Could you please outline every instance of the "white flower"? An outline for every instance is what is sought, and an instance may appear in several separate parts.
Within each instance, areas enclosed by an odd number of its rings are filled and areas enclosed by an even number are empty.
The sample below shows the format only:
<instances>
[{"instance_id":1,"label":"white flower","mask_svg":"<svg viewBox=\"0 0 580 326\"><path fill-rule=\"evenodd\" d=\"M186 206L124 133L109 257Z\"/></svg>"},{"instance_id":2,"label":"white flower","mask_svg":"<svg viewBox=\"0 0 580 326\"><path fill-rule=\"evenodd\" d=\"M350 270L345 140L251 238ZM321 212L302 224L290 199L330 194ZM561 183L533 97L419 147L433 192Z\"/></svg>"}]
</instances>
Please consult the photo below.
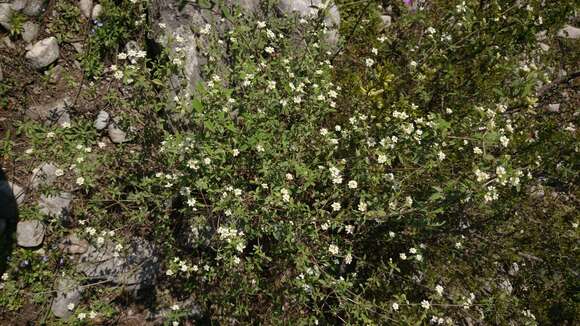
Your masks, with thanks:
<instances>
[{"instance_id":1,"label":"white flower","mask_svg":"<svg viewBox=\"0 0 580 326\"><path fill-rule=\"evenodd\" d=\"M187 205L190 207L194 207L196 203L196 200L193 198L189 198L187 201Z\"/></svg>"},{"instance_id":2,"label":"white flower","mask_svg":"<svg viewBox=\"0 0 580 326\"><path fill-rule=\"evenodd\" d=\"M265 53L266 52L269 54L273 54L275 51L273 47L266 47L265 49Z\"/></svg>"},{"instance_id":3,"label":"white flower","mask_svg":"<svg viewBox=\"0 0 580 326\"><path fill-rule=\"evenodd\" d=\"M205 165L207 165L211 164L211 159L209 158L204 158L204 161L203 161Z\"/></svg>"},{"instance_id":4,"label":"white flower","mask_svg":"<svg viewBox=\"0 0 580 326\"><path fill-rule=\"evenodd\" d=\"M211 29L211 25L210 24L206 24L200 31L200 34L206 35L210 33Z\"/></svg>"},{"instance_id":5,"label":"white flower","mask_svg":"<svg viewBox=\"0 0 580 326\"><path fill-rule=\"evenodd\" d=\"M381 154L379 155L378 156L378 160L377 158L378 163L383 164L387 161L387 156L385 155Z\"/></svg>"},{"instance_id":6,"label":"white flower","mask_svg":"<svg viewBox=\"0 0 580 326\"><path fill-rule=\"evenodd\" d=\"M405 260L407 259L407 257L405 253L400 253L399 255L400 259Z\"/></svg>"},{"instance_id":7,"label":"white flower","mask_svg":"<svg viewBox=\"0 0 580 326\"><path fill-rule=\"evenodd\" d=\"M415 61L411 61L410 64L411 67L414 68L417 66L417 62Z\"/></svg>"},{"instance_id":8,"label":"white flower","mask_svg":"<svg viewBox=\"0 0 580 326\"><path fill-rule=\"evenodd\" d=\"M288 181L294 180L293 179L293 175L291 173L287 173L286 176L285 176Z\"/></svg>"},{"instance_id":9,"label":"white flower","mask_svg":"<svg viewBox=\"0 0 580 326\"><path fill-rule=\"evenodd\" d=\"M97 240L96 239L98 245L102 245L105 241L106 240L102 237L98 237Z\"/></svg>"},{"instance_id":10,"label":"white flower","mask_svg":"<svg viewBox=\"0 0 580 326\"><path fill-rule=\"evenodd\" d=\"M172 324L172 326L179 326L179 322L177 321L173 321Z\"/></svg>"},{"instance_id":11,"label":"white flower","mask_svg":"<svg viewBox=\"0 0 580 326\"><path fill-rule=\"evenodd\" d=\"M169 269L166 271L166 275L169 276L175 275L174 274L174 272L170 269Z\"/></svg>"},{"instance_id":12,"label":"white flower","mask_svg":"<svg viewBox=\"0 0 580 326\"><path fill-rule=\"evenodd\" d=\"M339 251L339 250L338 246L337 246L333 244L331 244L330 246L329 244L328 251L333 255L338 255Z\"/></svg>"},{"instance_id":13,"label":"white flower","mask_svg":"<svg viewBox=\"0 0 580 326\"><path fill-rule=\"evenodd\" d=\"M86 313L79 313L78 315L78 319L80 320L84 320L86 317Z\"/></svg>"},{"instance_id":14,"label":"white flower","mask_svg":"<svg viewBox=\"0 0 580 326\"><path fill-rule=\"evenodd\" d=\"M353 234L354 232L355 227L352 225L347 225L345 229L346 229L347 234Z\"/></svg>"},{"instance_id":15,"label":"white flower","mask_svg":"<svg viewBox=\"0 0 580 326\"><path fill-rule=\"evenodd\" d=\"M479 147L474 147L473 149L473 153L476 154L480 155L484 153L483 152Z\"/></svg>"},{"instance_id":16,"label":"white flower","mask_svg":"<svg viewBox=\"0 0 580 326\"><path fill-rule=\"evenodd\" d=\"M360 201L358 205L358 210L361 212L365 212L367 209L367 205L364 201Z\"/></svg>"},{"instance_id":17,"label":"white flower","mask_svg":"<svg viewBox=\"0 0 580 326\"><path fill-rule=\"evenodd\" d=\"M266 23L263 21L258 21L257 24L258 29L261 29L266 27Z\"/></svg>"},{"instance_id":18,"label":"white flower","mask_svg":"<svg viewBox=\"0 0 580 326\"><path fill-rule=\"evenodd\" d=\"M31 154L35 151L31 148L28 149L24 152L27 154Z\"/></svg>"},{"instance_id":19,"label":"white flower","mask_svg":"<svg viewBox=\"0 0 580 326\"><path fill-rule=\"evenodd\" d=\"M175 304L171 306L171 310L175 311L179 310L179 306L176 304Z\"/></svg>"},{"instance_id":20,"label":"white flower","mask_svg":"<svg viewBox=\"0 0 580 326\"><path fill-rule=\"evenodd\" d=\"M375 63L375 61L371 58L367 58L365 61L365 65L368 67L372 67Z\"/></svg>"},{"instance_id":21,"label":"white flower","mask_svg":"<svg viewBox=\"0 0 580 326\"><path fill-rule=\"evenodd\" d=\"M63 122L61 126L62 127L66 129L71 127L71 126L70 122Z\"/></svg>"},{"instance_id":22,"label":"white flower","mask_svg":"<svg viewBox=\"0 0 580 326\"><path fill-rule=\"evenodd\" d=\"M504 135L503 134L500 138L500 141L503 146L506 147L508 146L510 140Z\"/></svg>"},{"instance_id":23,"label":"white flower","mask_svg":"<svg viewBox=\"0 0 580 326\"><path fill-rule=\"evenodd\" d=\"M89 314L89 318L91 319L95 319L97 315L98 314L94 311L90 311Z\"/></svg>"},{"instance_id":24,"label":"white flower","mask_svg":"<svg viewBox=\"0 0 580 326\"><path fill-rule=\"evenodd\" d=\"M444 289L441 285L437 285L435 288L435 290L439 296L442 296Z\"/></svg>"},{"instance_id":25,"label":"white flower","mask_svg":"<svg viewBox=\"0 0 580 326\"><path fill-rule=\"evenodd\" d=\"M84 185L85 181L86 180L82 177L78 177L76 180L76 184L80 186Z\"/></svg>"},{"instance_id":26,"label":"white flower","mask_svg":"<svg viewBox=\"0 0 580 326\"><path fill-rule=\"evenodd\" d=\"M341 204L338 202L334 202L331 206L333 209L333 211L339 211L341 208Z\"/></svg>"},{"instance_id":27,"label":"white flower","mask_svg":"<svg viewBox=\"0 0 580 326\"><path fill-rule=\"evenodd\" d=\"M3 273L1 277L1 278L3 281L7 281L9 277L9 274L7 273Z\"/></svg>"},{"instance_id":28,"label":"white flower","mask_svg":"<svg viewBox=\"0 0 580 326\"><path fill-rule=\"evenodd\" d=\"M320 129L320 133L322 136L326 136L328 134L328 130L326 128L322 128Z\"/></svg>"},{"instance_id":29,"label":"white flower","mask_svg":"<svg viewBox=\"0 0 580 326\"><path fill-rule=\"evenodd\" d=\"M427 309L426 310L430 308L431 306L429 302L430 301L424 300L421 302L421 306L423 309Z\"/></svg>"},{"instance_id":30,"label":"white flower","mask_svg":"<svg viewBox=\"0 0 580 326\"><path fill-rule=\"evenodd\" d=\"M352 256L350 253L346 255L344 259L345 264L347 264L348 265L352 263Z\"/></svg>"},{"instance_id":31,"label":"white flower","mask_svg":"<svg viewBox=\"0 0 580 326\"><path fill-rule=\"evenodd\" d=\"M70 311L74 310L75 306L75 305L74 303L70 303L67 305L67 309Z\"/></svg>"},{"instance_id":32,"label":"white flower","mask_svg":"<svg viewBox=\"0 0 580 326\"><path fill-rule=\"evenodd\" d=\"M234 195L239 197L240 196L242 195L242 190L237 188L235 189L234 190Z\"/></svg>"},{"instance_id":33,"label":"white flower","mask_svg":"<svg viewBox=\"0 0 580 326\"><path fill-rule=\"evenodd\" d=\"M371 51L374 55L378 55L378 49L374 48L373 47Z\"/></svg>"},{"instance_id":34,"label":"white flower","mask_svg":"<svg viewBox=\"0 0 580 326\"><path fill-rule=\"evenodd\" d=\"M446 157L446 154L444 153L445 152L439 151L437 155L438 155L438 157L439 161L443 161Z\"/></svg>"},{"instance_id":35,"label":"white flower","mask_svg":"<svg viewBox=\"0 0 580 326\"><path fill-rule=\"evenodd\" d=\"M411 207L413 203L413 201L412 197L408 196L405 199L405 204L409 207Z\"/></svg>"},{"instance_id":36,"label":"white flower","mask_svg":"<svg viewBox=\"0 0 580 326\"><path fill-rule=\"evenodd\" d=\"M54 174L56 175L54 176L60 177L58 176L62 176L64 175L64 171L61 169L57 169L58 170L55 170Z\"/></svg>"},{"instance_id":37,"label":"white flower","mask_svg":"<svg viewBox=\"0 0 580 326\"><path fill-rule=\"evenodd\" d=\"M114 72L113 77L118 80L122 79L124 75L122 71L118 70Z\"/></svg>"},{"instance_id":38,"label":"white flower","mask_svg":"<svg viewBox=\"0 0 580 326\"><path fill-rule=\"evenodd\" d=\"M398 311L399 309L399 304L395 302L395 304L394 302L391 306L394 311Z\"/></svg>"},{"instance_id":39,"label":"white flower","mask_svg":"<svg viewBox=\"0 0 580 326\"><path fill-rule=\"evenodd\" d=\"M415 248L410 248L409 251L409 253L414 254L416 254L417 253L417 249Z\"/></svg>"},{"instance_id":40,"label":"white flower","mask_svg":"<svg viewBox=\"0 0 580 326\"><path fill-rule=\"evenodd\" d=\"M352 180L348 182L348 187L351 189L355 189L359 186L358 185L357 181L353 180Z\"/></svg>"},{"instance_id":41,"label":"white flower","mask_svg":"<svg viewBox=\"0 0 580 326\"><path fill-rule=\"evenodd\" d=\"M122 52L123 53L119 53L117 56L117 58L121 60L125 60L127 58L127 54Z\"/></svg>"},{"instance_id":42,"label":"white flower","mask_svg":"<svg viewBox=\"0 0 580 326\"><path fill-rule=\"evenodd\" d=\"M264 152L264 147L261 145L257 145L256 147L256 151L259 152Z\"/></svg>"}]
</instances>

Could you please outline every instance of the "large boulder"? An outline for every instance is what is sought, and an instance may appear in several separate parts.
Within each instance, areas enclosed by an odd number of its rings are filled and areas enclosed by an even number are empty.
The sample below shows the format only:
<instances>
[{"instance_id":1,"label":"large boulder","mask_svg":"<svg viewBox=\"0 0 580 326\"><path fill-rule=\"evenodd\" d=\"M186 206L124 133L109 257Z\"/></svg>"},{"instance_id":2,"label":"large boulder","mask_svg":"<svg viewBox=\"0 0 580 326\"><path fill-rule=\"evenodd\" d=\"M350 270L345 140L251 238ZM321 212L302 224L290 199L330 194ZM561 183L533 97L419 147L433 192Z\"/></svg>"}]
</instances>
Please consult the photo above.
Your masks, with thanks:
<instances>
[{"instance_id":1,"label":"large boulder","mask_svg":"<svg viewBox=\"0 0 580 326\"><path fill-rule=\"evenodd\" d=\"M60 54L58 42L55 37L50 37L37 42L27 51L25 57L30 63L33 68L37 69L41 69L51 64L57 60Z\"/></svg>"},{"instance_id":2,"label":"large boulder","mask_svg":"<svg viewBox=\"0 0 580 326\"><path fill-rule=\"evenodd\" d=\"M70 123L70 116L67 109L69 107L72 105L72 101L68 98L61 98L48 103L40 104L32 106L28 109L25 113L27 117L34 120L43 122L46 124L52 124L56 123L61 126L65 123Z\"/></svg>"},{"instance_id":3,"label":"large boulder","mask_svg":"<svg viewBox=\"0 0 580 326\"><path fill-rule=\"evenodd\" d=\"M95 280L106 280L119 285L123 285L128 290L138 290L155 284L159 268L159 261L156 250L152 244L142 239L133 239L128 246L128 247L120 251L116 250L114 243L107 241L100 246L91 245L86 252L80 256L80 260L76 268L78 272L82 272L89 278Z\"/></svg>"},{"instance_id":4,"label":"large boulder","mask_svg":"<svg viewBox=\"0 0 580 326\"><path fill-rule=\"evenodd\" d=\"M66 277L62 278L59 278L56 291L56 297L53 301L51 307L51 311L56 317L65 319L71 316L78 305L80 301L82 292L82 288L78 282L73 279Z\"/></svg>"},{"instance_id":5,"label":"large boulder","mask_svg":"<svg viewBox=\"0 0 580 326\"><path fill-rule=\"evenodd\" d=\"M36 247L42 244L45 235L46 229L45 225L40 221L36 220L18 221L17 228L17 244L20 246L29 248L32 247Z\"/></svg>"},{"instance_id":6,"label":"large boulder","mask_svg":"<svg viewBox=\"0 0 580 326\"><path fill-rule=\"evenodd\" d=\"M11 20L13 13L13 9L11 4L5 3L0 3L0 25L5 28L5 29L10 30L11 26Z\"/></svg>"},{"instance_id":7,"label":"large boulder","mask_svg":"<svg viewBox=\"0 0 580 326\"><path fill-rule=\"evenodd\" d=\"M324 23L327 29L325 41L331 46L334 47L338 44L338 30L340 26L340 15L337 6L331 1L329 2L325 0L280 0L277 6L282 15L287 16L294 14L298 14L301 18L311 18L316 17L320 14L324 14Z\"/></svg>"}]
</instances>

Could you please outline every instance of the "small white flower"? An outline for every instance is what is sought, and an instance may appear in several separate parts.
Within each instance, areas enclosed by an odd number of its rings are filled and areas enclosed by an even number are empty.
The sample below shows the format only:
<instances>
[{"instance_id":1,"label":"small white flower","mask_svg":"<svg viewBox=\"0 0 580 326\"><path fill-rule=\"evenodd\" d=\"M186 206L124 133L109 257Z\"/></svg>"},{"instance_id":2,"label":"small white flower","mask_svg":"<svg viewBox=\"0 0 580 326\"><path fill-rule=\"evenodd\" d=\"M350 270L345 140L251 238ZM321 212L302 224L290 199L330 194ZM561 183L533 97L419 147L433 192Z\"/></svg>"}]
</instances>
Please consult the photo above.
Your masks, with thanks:
<instances>
[{"instance_id":1,"label":"small white flower","mask_svg":"<svg viewBox=\"0 0 580 326\"><path fill-rule=\"evenodd\" d=\"M257 24L258 29L261 29L266 27L266 23L263 21L258 21Z\"/></svg>"},{"instance_id":2,"label":"small white flower","mask_svg":"<svg viewBox=\"0 0 580 326\"><path fill-rule=\"evenodd\" d=\"M26 150L25 153L28 154L32 154L34 152L33 148L30 148Z\"/></svg>"},{"instance_id":3,"label":"small white flower","mask_svg":"<svg viewBox=\"0 0 580 326\"><path fill-rule=\"evenodd\" d=\"M85 181L86 180L82 177L78 177L76 180L76 184L80 186L84 185Z\"/></svg>"},{"instance_id":4,"label":"small white flower","mask_svg":"<svg viewBox=\"0 0 580 326\"><path fill-rule=\"evenodd\" d=\"M334 202L331 206L333 209L333 211L340 211L341 207L341 204L338 202Z\"/></svg>"},{"instance_id":5,"label":"small white flower","mask_svg":"<svg viewBox=\"0 0 580 326\"><path fill-rule=\"evenodd\" d=\"M293 175L291 173L287 173L286 176L285 176L288 181L292 181L293 179Z\"/></svg>"},{"instance_id":6,"label":"small white flower","mask_svg":"<svg viewBox=\"0 0 580 326\"><path fill-rule=\"evenodd\" d=\"M273 54L275 51L273 47L266 47L265 49L265 53L266 52L269 54Z\"/></svg>"},{"instance_id":7,"label":"small white flower","mask_svg":"<svg viewBox=\"0 0 580 326\"><path fill-rule=\"evenodd\" d=\"M166 275L169 276L175 275L174 274L174 272L170 269L169 269L166 271Z\"/></svg>"},{"instance_id":8,"label":"small white flower","mask_svg":"<svg viewBox=\"0 0 580 326\"><path fill-rule=\"evenodd\" d=\"M171 310L175 311L179 310L179 306L176 304L175 304L171 306Z\"/></svg>"},{"instance_id":9,"label":"small white flower","mask_svg":"<svg viewBox=\"0 0 580 326\"><path fill-rule=\"evenodd\" d=\"M351 189L355 189L359 186L358 185L357 181L353 180L352 180L348 182L348 187Z\"/></svg>"},{"instance_id":10,"label":"small white flower","mask_svg":"<svg viewBox=\"0 0 580 326\"><path fill-rule=\"evenodd\" d=\"M338 246L337 246L333 244L329 245L328 251L333 255L338 255L339 251L339 250Z\"/></svg>"},{"instance_id":11,"label":"small white flower","mask_svg":"<svg viewBox=\"0 0 580 326\"><path fill-rule=\"evenodd\" d=\"M503 146L506 147L508 146L510 140L509 139L509 138L504 135L503 134L500 138L500 141Z\"/></svg>"},{"instance_id":12,"label":"small white flower","mask_svg":"<svg viewBox=\"0 0 580 326\"><path fill-rule=\"evenodd\" d=\"M324 128L322 128L320 129L320 133L322 136L326 136L328 133L328 129Z\"/></svg>"},{"instance_id":13,"label":"small white flower","mask_svg":"<svg viewBox=\"0 0 580 326\"><path fill-rule=\"evenodd\" d=\"M394 311L398 311L399 309L399 304L395 302L395 304L394 302L391 306Z\"/></svg>"},{"instance_id":14,"label":"small white flower","mask_svg":"<svg viewBox=\"0 0 580 326\"><path fill-rule=\"evenodd\" d=\"M74 303L70 303L67 305L67 309L70 311L74 310L75 306L75 305Z\"/></svg>"},{"instance_id":15,"label":"small white flower","mask_svg":"<svg viewBox=\"0 0 580 326\"><path fill-rule=\"evenodd\" d=\"M7 281L9 277L9 274L7 273L3 273L1 277L1 278L3 281Z\"/></svg>"},{"instance_id":16,"label":"small white flower","mask_svg":"<svg viewBox=\"0 0 580 326\"><path fill-rule=\"evenodd\" d=\"M473 153L476 154L480 155L484 153L483 152L481 149L482 148L476 147L473 148Z\"/></svg>"},{"instance_id":17,"label":"small white flower","mask_svg":"<svg viewBox=\"0 0 580 326\"><path fill-rule=\"evenodd\" d=\"M61 127L66 129L71 127L71 126L70 122L65 122L63 123L62 123Z\"/></svg>"},{"instance_id":18,"label":"small white flower","mask_svg":"<svg viewBox=\"0 0 580 326\"><path fill-rule=\"evenodd\" d=\"M406 254L404 253L400 253L399 256L401 260L406 260L407 258Z\"/></svg>"},{"instance_id":19,"label":"small white flower","mask_svg":"<svg viewBox=\"0 0 580 326\"><path fill-rule=\"evenodd\" d=\"M257 145L256 147L256 151L259 152L264 152L264 147L261 145Z\"/></svg>"},{"instance_id":20,"label":"small white flower","mask_svg":"<svg viewBox=\"0 0 580 326\"><path fill-rule=\"evenodd\" d=\"M438 157L439 161L443 161L446 157L446 154L444 153L445 152L439 151L437 155L438 155Z\"/></svg>"},{"instance_id":21,"label":"small white flower","mask_svg":"<svg viewBox=\"0 0 580 326\"><path fill-rule=\"evenodd\" d=\"M55 175L55 176L59 177L64 175L64 171L61 169L57 169L57 171L56 169L54 173Z\"/></svg>"},{"instance_id":22,"label":"small white flower","mask_svg":"<svg viewBox=\"0 0 580 326\"><path fill-rule=\"evenodd\" d=\"M361 212L365 212L367 209L367 205L364 201L360 201L358 205L358 210Z\"/></svg>"},{"instance_id":23,"label":"small white flower","mask_svg":"<svg viewBox=\"0 0 580 326\"><path fill-rule=\"evenodd\" d=\"M98 314L94 311L90 311L89 314L89 318L91 319L95 319L97 315Z\"/></svg>"},{"instance_id":24,"label":"small white flower","mask_svg":"<svg viewBox=\"0 0 580 326\"><path fill-rule=\"evenodd\" d=\"M351 254L350 253L346 255L344 259L345 264L349 265L350 264L352 263L352 258L353 258Z\"/></svg>"},{"instance_id":25,"label":"small white flower","mask_svg":"<svg viewBox=\"0 0 580 326\"><path fill-rule=\"evenodd\" d=\"M439 296L442 296L444 289L441 285L437 285L435 288L435 290Z\"/></svg>"},{"instance_id":26,"label":"small white flower","mask_svg":"<svg viewBox=\"0 0 580 326\"><path fill-rule=\"evenodd\" d=\"M79 320L84 320L86 317L86 313L79 313L77 317L78 317Z\"/></svg>"},{"instance_id":27,"label":"small white flower","mask_svg":"<svg viewBox=\"0 0 580 326\"><path fill-rule=\"evenodd\" d=\"M365 65L368 67L372 67L375 63L375 61L371 58L367 58L365 61Z\"/></svg>"},{"instance_id":28,"label":"small white flower","mask_svg":"<svg viewBox=\"0 0 580 326\"><path fill-rule=\"evenodd\" d=\"M426 310L430 308L431 306L429 302L430 301L424 300L421 303L421 307Z\"/></svg>"},{"instance_id":29,"label":"small white flower","mask_svg":"<svg viewBox=\"0 0 580 326\"><path fill-rule=\"evenodd\" d=\"M205 165L207 165L211 164L211 159L209 158L205 158L203 161Z\"/></svg>"}]
</instances>

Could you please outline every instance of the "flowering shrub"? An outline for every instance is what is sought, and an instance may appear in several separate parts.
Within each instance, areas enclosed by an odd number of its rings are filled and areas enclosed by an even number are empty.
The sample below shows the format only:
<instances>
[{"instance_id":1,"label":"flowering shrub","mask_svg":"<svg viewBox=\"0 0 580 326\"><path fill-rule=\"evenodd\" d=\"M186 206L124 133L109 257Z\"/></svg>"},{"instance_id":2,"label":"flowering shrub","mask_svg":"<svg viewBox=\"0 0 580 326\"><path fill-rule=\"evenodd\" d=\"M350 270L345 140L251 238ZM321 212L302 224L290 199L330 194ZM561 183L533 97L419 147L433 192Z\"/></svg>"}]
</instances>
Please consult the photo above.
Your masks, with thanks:
<instances>
[{"instance_id":1,"label":"flowering shrub","mask_svg":"<svg viewBox=\"0 0 580 326\"><path fill-rule=\"evenodd\" d=\"M566 184L574 174L572 162L561 156L557 170L550 170L545 162L556 157L551 150L574 152L575 131L570 116L536 117L540 104L534 88L538 82L548 83L551 78L542 67L534 33L557 23L569 4L563 3L554 8L492 3L482 8L464 1L455 4L435 2L413 15L401 5L397 24L369 39L376 22L370 13L368 23L353 34L360 47L345 46L356 55L338 57L320 41L320 27L315 19L298 21L303 38L299 43L287 32L294 21L238 22L226 35L212 34L208 27L199 32L214 39L211 56L230 55L231 69L226 75L209 66L208 79L193 100L178 98L176 110L185 122L178 132L167 133L160 149L163 169L144 181L151 191L171 200L171 208L159 207L171 229L179 235L171 244L176 258L165 271L208 309L212 318L223 320L281 320L292 323L418 323L450 324L467 319L499 323L517 320L521 323L534 323L536 312L525 294L514 294L509 275L516 275L526 260L516 240L511 249L485 254L490 234L497 235L493 229L525 227L519 215L528 195L525 189L537 176L549 174ZM562 140L558 149L538 145L555 138ZM484 260L492 266L481 267Z\"/></svg>"}]
</instances>

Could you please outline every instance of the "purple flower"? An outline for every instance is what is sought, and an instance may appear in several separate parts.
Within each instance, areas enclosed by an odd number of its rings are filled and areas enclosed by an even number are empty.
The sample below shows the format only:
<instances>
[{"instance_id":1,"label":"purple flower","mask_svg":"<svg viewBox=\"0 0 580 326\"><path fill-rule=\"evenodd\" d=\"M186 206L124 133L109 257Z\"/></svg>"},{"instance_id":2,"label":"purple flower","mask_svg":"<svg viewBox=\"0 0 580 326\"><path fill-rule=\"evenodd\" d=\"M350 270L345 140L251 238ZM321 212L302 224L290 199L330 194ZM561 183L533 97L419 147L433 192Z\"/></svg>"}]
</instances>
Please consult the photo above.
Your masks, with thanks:
<instances>
[{"instance_id":1,"label":"purple flower","mask_svg":"<svg viewBox=\"0 0 580 326\"><path fill-rule=\"evenodd\" d=\"M404 5L411 6L413 2L413 0L404 0L402 1L406 4Z\"/></svg>"}]
</instances>

